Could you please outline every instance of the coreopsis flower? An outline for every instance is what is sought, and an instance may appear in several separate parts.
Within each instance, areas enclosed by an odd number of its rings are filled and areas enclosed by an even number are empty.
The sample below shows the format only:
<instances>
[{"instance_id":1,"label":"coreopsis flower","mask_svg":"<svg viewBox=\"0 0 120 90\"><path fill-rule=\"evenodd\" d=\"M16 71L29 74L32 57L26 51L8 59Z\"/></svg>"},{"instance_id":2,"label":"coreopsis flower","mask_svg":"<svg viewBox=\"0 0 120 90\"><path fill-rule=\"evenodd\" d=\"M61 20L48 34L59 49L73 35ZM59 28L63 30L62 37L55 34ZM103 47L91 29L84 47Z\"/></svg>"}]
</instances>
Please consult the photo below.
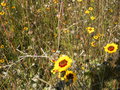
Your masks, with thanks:
<instances>
[{"instance_id":1,"label":"coreopsis flower","mask_svg":"<svg viewBox=\"0 0 120 90\"><path fill-rule=\"evenodd\" d=\"M84 68L82 65L81 70L85 70L85 66Z\"/></svg>"},{"instance_id":2,"label":"coreopsis flower","mask_svg":"<svg viewBox=\"0 0 120 90\"><path fill-rule=\"evenodd\" d=\"M90 17L91 20L95 20L97 18L93 16Z\"/></svg>"},{"instance_id":3,"label":"coreopsis flower","mask_svg":"<svg viewBox=\"0 0 120 90\"><path fill-rule=\"evenodd\" d=\"M2 1L1 6L5 7L6 5L7 4L3 2Z\"/></svg>"},{"instance_id":4,"label":"coreopsis flower","mask_svg":"<svg viewBox=\"0 0 120 90\"><path fill-rule=\"evenodd\" d=\"M97 40L99 37L100 36L97 35L93 36L93 38Z\"/></svg>"},{"instance_id":5,"label":"coreopsis flower","mask_svg":"<svg viewBox=\"0 0 120 90\"><path fill-rule=\"evenodd\" d=\"M1 45L0 48L4 48L4 45Z\"/></svg>"},{"instance_id":6,"label":"coreopsis flower","mask_svg":"<svg viewBox=\"0 0 120 90\"><path fill-rule=\"evenodd\" d=\"M27 31L28 29L28 27L24 27L23 30Z\"/></svg>"},{"instance_id":7,"label":"coreopsis flower","mask_svg":"<svg viewBox=\"0 0 120 90\"><path fill-rule=\"evenodd\" d=\"M82 0L77 0L78 2L82 2Z\"/></svg>"},{"instance_id":8,"label":"coreopsis flower","mask_svg":"<svg viewBox=\"0 0 120 90\"><path fill-rule=\"evenodd\" d=\"M85 14L89 14L90 12L91 11L87 10L86 9Z\"/></svg>"},{"instance_id":9,"label":"coreopsis flower","mask_svg":"<svg viewBox=\"0 0 120 90\"><path fill-rule=\"evenodd\" d=\"M95 41L93 41L92 43L91 41L91 46L94 47L96 47Z\"/></svg>"},{"instance_id":10,"label":"coreopsis flower","mask_svg":"<svg viewBox=\"0 0 120 90\"><path fill-rule=\"evenodd\" d=\"M57 58L59 59L55 62L54 67L52 71L53 72L59 72L67 70L71 65L72 63L72 59L67 56L63 55L65 56L61 56L60 58Z\"/></svg>"},{"instance_id":11,"label":"coreopsis flower","mask_svg":"<svg viewBox=\"0 0 120 90\"><path fill-rule=\"evenodd\" d=\"M109 9L109 10L112 14L113 10L113 9Z\"/></svg>"},{"instance_id":12,"label":"coreopsis flower","mask_svg":"<svg viewBox=\"0 0 120 90\"><path fill-rule=\"evenodd\" d=\"M67 70L65 75L64 78L65 81L68 82L69 82L71 79L73 83L74 82L78 79L77 78L76 74L72 71Z\"/></svg>"},{"instance_id":13,"label":"coreopsis flower","mask_svg":"<svg viewBox=\"0 0 120 90\"><path fill-rule=\"evenodd\" d=\"M58 3L58 0L53 0L53 4L54 2L55 4Z\"/></svg>"},{"instance_id":14,"label":"coreopsis flower","mask_svg":"<svg viewBox=\"0 0 120 90\"><path fill-rule=\"evenodd\" d=\"M92 11L93 9L93 7L89 7L88 10Z\"/></svg>"},{"instance_id":15,"label":"coreopsis flower","mask_svg":"<svg viewBox=\"0 0 120 90\"><path fill-rule=\"evenodd\" d=\"M1 10L0 15L4 15L6 13L2 11Z\"/></svg>"},{"instance_id":16,"label":"coreopsis flower","mask_svg":"<svg viewBox=\"0 0 120 90\"><path fill-rule=\"evenodd\" d=\"M89 33L93 33L94 31L94 27L88 27L86 28L88 32Z\"/></svg>"},{"instance_id":17,"label":"coreopsis flower","mask_svg":"<svg viewBox=\"0 0 120 90\"><path fill-rule=\"evenodd\" d=\"M14 9L17 7L13 6L10 8Z\"/></svg>"},{"instance_id":18,"label":"coreopsis flower","mask_svg":"<svg viewBox=\"0 0 120 90\"><path fill-rule=\"evenodd\" d=\"M114 43L111 43L107 44L104 48L105 51L109 53L113 53L117 51L118 47L118 45Z\"/></svg>"},{"instance_id":19,"label":"coreopsis flower","mask_svg":"<svg viewBox=\"0 0 120 90\"><path fill-rule=\"evenodd\" d=\"M0 59L0 63L4 63L6 61L4 59Z\"/></svg>"}]
</instances>

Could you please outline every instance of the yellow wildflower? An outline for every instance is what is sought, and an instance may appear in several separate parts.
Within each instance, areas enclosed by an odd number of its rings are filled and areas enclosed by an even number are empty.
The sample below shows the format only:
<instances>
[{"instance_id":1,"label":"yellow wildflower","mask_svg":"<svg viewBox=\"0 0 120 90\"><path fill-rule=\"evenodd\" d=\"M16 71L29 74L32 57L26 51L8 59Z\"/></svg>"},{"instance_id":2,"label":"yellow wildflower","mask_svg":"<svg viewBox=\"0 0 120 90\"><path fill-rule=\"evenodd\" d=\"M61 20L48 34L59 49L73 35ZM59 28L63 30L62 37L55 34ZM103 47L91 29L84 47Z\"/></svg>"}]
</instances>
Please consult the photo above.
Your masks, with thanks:
<instances>
[{"instance_id":1,"label":"yellow wildflower","mask_svg":"<svg viewBox=\"0 0 120 90\"><path fill-rule=\"evenodd\" d=\"M52 49L51 52L55 53L57 51L54 49Z\"/></svg>"},{"instance_id":2,"label":"yellow wildflower","mask_svg":"<svg viewBox=\"0 0 120 90\"><path fill-rule=\"evenodd\" d=\"M55 63L54 65L53 72L55 71L56 73L56 71L59 72L67 70L71 65L72 63L72 59L71 59L67 56L61 56Z\"/></svg>"},{"instance_id":3,"label":"yellow wildflower","mask_svg":"<svg viewBox=\"0 0 120 90\"><path fill-rule=\"evenodd\" d=\"M89 33L93 33L94 31L94 27L88 27L86 28L88 32Z\"/></svg>"},{"instance_id":4,"label":"yellow wildflower","mask_svg":"<svg viewBox=\"0 0 120 90\"><path fill-rule=\"evenodd\" d=\"M64 77L65 81L68 82L71 80L73 81L71 83L75 82L77 79L77 78L76 74L72 71L67 70Z\"/></svg>"},{"instance_id":5,"label":"yellow wildflower","mask_svg":"<svg viewBox=\"0 0 120 90\"><path fill-rule=\"evenodd\" d=\"M2 11L1 10L0 15L4 15L6 13Z\"/></svg>"},{"instance_id":6,"label":"yellow wildflower","mask_svg":"<svg viewBox=\"0 0 120 90\"><path fill-rule=\"evenodd\" d=\"M94 47L96 47L95 41L93 41L92 43L91 41L91 46Z\"/></svg>"},{"instance_id":7,"label":"yellow wildflower","mask_svg":"<svg viewBox=\"0 0 120 90\"><path fill-rule=\"evenodd\" d=\"M6 5L7 4L3 2L2 1L1 6L5 7Z\"/></svg>"},{"instance_id":8,"label":"yellow wildflower","mask_svg":"<svg viewBox=\"0 0 120 90\"><path fill-rule=\"evenodd\" d=\"M85 70L85 67L82 66L81 69L84 70Z\"/></svg>"},{"instance_id":9,"label":"yellow wildflower","mask_svg":"<svg viewBox=\"0 0 120 90\"><path fill-rule=\"evenodd\" d=\"M4 45L1 45L0 48L4 48Z\"/></svg>"},{"instance_id":10,"label":"yellow wildflower","mask_svg":"<svg viewBox=\"0 0 120 90\"><path fill-rule=\"evenodd\" d=\"M53 0L53 4L54 2L55 4L58 3L58 0Z\"/></svg>"},{"instance_id":11,"label":"yellow wildflower","mask_svg":"<svg viewBox=\"0 0 120 90\"><path fill-rule=\"evenodd\" d=\"M50 9L50 7L47 7L46 10L49 11Z\"/></svg>"},{"instance_id":12,"label":"yellow wildflower","mask_svg":"<svg viewBox=\"0 0 120 90\"><path fill-rule=\"evenodd\" d=\"M95 39L98 39L99 37L100 36L96 35L92 37Z\"/></svg>"},{"instance_id":13,"label":"yellow wildflower","mask_svg":"<svg viewBox=\"0 0 120 90\"><path fill-rule=\"evenodd\" d=\"M82 2L82 0L77 0L78 2Z\"/></svg>"},{"instance_id":14,"label":"yellow wildflower","mask_svg":"<svg viewBox=\"0 0 120 90\"><path fill-rule=\"evenodd\" d=\"M4 63L6 61L4 59L0 59L0 63Z\"/></svg>"},{"instance_id":15,"label":"yellow wildflower","mask_svg":"<svg viewBox=\"0 0 120 90\"><path fill-rule=\"evenodd\" d=\"M109 9L109 10L112 14L113 10L113 9Z\"/></svg>"},{"instance_id":16,"label":"yellow wildflower","mask_svg":"<svg viewBox=\"0 0 120 90\"><path fill-rule=\"evenodd\" d=\"M24 27L23 30L27 31L28 29L28 27Z\"/></svg>"},{"instance_id":17,"label":"yellow wildflower","mask_svg":"<svg viewBox=\"0 0 120 90\"><path fill-rule=\"evenodd\" d=\"M89 7L88 10L92 11L93 9L93 7Z\"/></svg>"},{"instance_id":18,"label":"yellow wildflower","mask_svg":"<svg viewBox=\"0 0 120 90\"><path fill-rule=\"evenodd\" d=\"M95 20L97 18L93 16L90 17L91 20Z\"/></svg>"},{"instance_id":19,"label":"yellow wildflower","mask_svg":"<svg viewBox=\"0 0 120 90\"><path fill-rule=\"evenodd\" d=\"M10 7L13 9L16 7L14 6Z\"/></svg>"},{"instance_id":20,"label":"yellow wildflower","mask_svg":"<svg viewBox=\"0 0 120 90\"><path fill-rule=\"evenodd\" d=\"M107 44L104 48L105 51L109 53L113 53L117 51L118 47L118 45L114 43L111 43Z\"/></svg>"},{"instance_id":21,"label":"yellow wildflower","mask_svg":"<svg viewBox=\"0 0 120 90\"><path fill-rule=\"evenodd\" d=\"M87 10L86 9L85 14L89 14L90 12L91 11Z\"/></svg>"}]
</instances>

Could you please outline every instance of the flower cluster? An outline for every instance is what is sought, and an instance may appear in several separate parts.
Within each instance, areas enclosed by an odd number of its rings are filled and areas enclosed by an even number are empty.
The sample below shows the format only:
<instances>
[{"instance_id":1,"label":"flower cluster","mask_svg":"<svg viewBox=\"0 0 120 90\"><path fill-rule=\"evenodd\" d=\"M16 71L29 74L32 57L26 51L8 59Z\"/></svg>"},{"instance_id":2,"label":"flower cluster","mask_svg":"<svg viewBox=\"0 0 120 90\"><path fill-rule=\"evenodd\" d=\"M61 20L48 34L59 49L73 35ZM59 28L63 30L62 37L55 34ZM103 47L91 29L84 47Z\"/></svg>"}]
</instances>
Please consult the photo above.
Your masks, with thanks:
<instances>
[{"instance_id":1,"label":"flower cluster","mask_svg":"<svg viewBox=\"0 0 120 90\"><path fill-rule=\"evenodd\" d=\"M76 74L72 71L68 70L69 66L70 68L73 61L72 60L72 59L65 55L63 55L59 58L58 59L58 60L54 62L54 67L52 71L51 72L55 74L57 71L59 73L58 78L60 78L60 79L65 81L68 82L70 81L68 80L72 80L72 82L76 81L77 77L76 79Z\"/></svg>"}]
</instances>

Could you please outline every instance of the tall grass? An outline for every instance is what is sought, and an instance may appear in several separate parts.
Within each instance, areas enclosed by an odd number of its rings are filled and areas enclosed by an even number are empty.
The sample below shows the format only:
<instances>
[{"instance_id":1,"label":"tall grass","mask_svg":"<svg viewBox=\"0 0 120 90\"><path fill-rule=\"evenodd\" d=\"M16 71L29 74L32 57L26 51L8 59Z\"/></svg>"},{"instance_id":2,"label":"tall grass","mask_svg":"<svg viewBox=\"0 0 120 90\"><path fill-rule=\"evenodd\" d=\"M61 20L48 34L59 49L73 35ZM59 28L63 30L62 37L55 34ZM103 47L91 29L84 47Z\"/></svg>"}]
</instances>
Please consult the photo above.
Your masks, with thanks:
<instances>
[{"instance_id":1,"label":"tall grass","mask_svg":"<svg viewBox=\"0 0 120 90\"><path fill-rule=\"evenodd\" d=\"M5 46L0 48L0 59L4 60L4 62L0 62L0 90L44 90L48 89L52 90L54 87L60 80L58 79L56 73L55 75L51 73L51 69L53 68L53 64L50 60L55 58L62 54L68 55L74 62L72 66L72 70L77 74L77 81L71 85L65 87L65 90L89 90L96 87L96 90L117 90L120 86L119 75L120 71L115 68L120 65L120 63L116 63L114 62L119 61L120 54L118 54L119 48L116 53L110 54L104 51L104 46L109 43L115 43L119 45L118 47L120 48L120 28L119 30L120 24L119 20L120 0L84 0L80 2L76 0L0 0L0 4L3 2L7 4L4 6L0 5L0 12L4 12L4 15L0 15L0 46ZM94 33L89 34L86 29L88 27L94 27L95 29ZM90 7L94 9L88 14L84 13ZM93 37L98 34L102 35L99 38L95 39ZM95 17L95 21L90 19L91 15ZM107 61L110 56L113 60L111 61ZM93 41L96 46L90 46Z\"/></svg>"}]
</instances>

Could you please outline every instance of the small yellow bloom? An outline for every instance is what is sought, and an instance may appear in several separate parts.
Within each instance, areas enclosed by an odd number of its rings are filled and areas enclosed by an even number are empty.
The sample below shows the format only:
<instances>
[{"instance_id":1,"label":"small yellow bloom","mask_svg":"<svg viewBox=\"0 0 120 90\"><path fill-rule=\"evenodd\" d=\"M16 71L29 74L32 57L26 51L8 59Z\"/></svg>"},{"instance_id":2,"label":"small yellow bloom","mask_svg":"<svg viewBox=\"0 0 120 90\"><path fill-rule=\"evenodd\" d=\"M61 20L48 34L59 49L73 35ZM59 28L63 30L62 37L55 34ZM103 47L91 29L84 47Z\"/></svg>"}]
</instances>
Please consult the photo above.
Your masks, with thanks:
<instances>
[{"instance_id":1,"label":"small yellow bloom","mask_svg":"<svg viewBox=\"0 0 120 90\"><path fill-rule=\"evenodd\" d=\"M60 72L63 71L67 70L71 65L72 63L72 59L71 59L67 56L62 56L55 62L53 70L56 71Z\"/></svg>"},{"instance_id":2,"label":"small yellow bloom","mask_svg":"<svg viewBox=\"0 0 120 90\"><path fill-rule=\"evenodd\" d=\"M113 9L109 9L109 10L112 14L113 10Z\"/></svg>"},{"instance_id":3,"label":"small yellow bloom","mask_svg":"<svg viewBox=\"0 0 120 90\"><path fill-rule=\"evenodd\" d=\"M28 27L24 27L23 30L27 31L28 29Z\"/></svg>"},{"instance_id":4,"label":"small yellow bloom","mask_svg":"<svg viewBox=\"0 0 120 90\"><path fill-rule=\"evenodd\" d=\"M105 51L109 53L113 53L117 51L118 47L118 45L114 43L111 43L107 44L104 48Z\"/></svg>"},{"instance_id":5,"label":"small yellow bloom","mask_svg":"<svg viewBox=\"0 0 120 90\"><path fill-rule=\"evenodd\" d=\"M6 5L7 4L3 2L2 1L1 6L5 7Z\"/></svg>"},{"instance_id":6,"label":"small yellow bloom","mask_svg":"<svg viewBox=\"0 0 120 90\"><path fill-rule=\"evenodd\" d=\"M93 7L89 7L88 10L92 11L93 9Z\"/></svg>"},{"instance_id":7,"label":"small yellow bloom","mask_svg":"<svg viewBox=\"0 0 120 90\"><path fill-rule=\"evenodd\" d=\"M1 10L0 15L4 15L6 13L2 11Z\"/></svg>"},{"instance_id":8,"label":"small yellow bloom","mask_svg":"<svg viewBox=\"0 0 120 90\"><path fill-rule=\"evenodd\" d=\"M93 33L94 31L94 27L88 27L86 28L88 32L89 33Z\"/></svg>"},{"instance_id":9,"label":"small yellow bloom","mask_svg":"<svg viewBox=\"0 0 120 90\"><path fill-rule=\"evenodd\" d=\"M87 10L86 9L85 14L89 14L90 12L91 11Z\"/></svg>"},{"instance_id":10,"label":"small yellow bloom","mask_svg":"<svg viewBox=\"0 0 120 90\"><path fill-rule=\"evenodd\" d=\"M51 52L55 53L57 51L54 49L52 49Z\"/></svg>"},{"instance_id":11,"label":"small yellow bloom","mask_svg":"<svg viewBox=\"0 0 120 90\"><path fill-rule=\"evenodd\" d=\"M1 45L0 48L4 48L4 45Z\"/></svg>"},{"instance_id":12,"label":"small yellow bloom","mask_svg":"<svg viewBox=\"0 0 120 90\"><path fill-rule=\"evenodd\" d=\"M93 36L94 39L98 39L100 37L105 35L103 34L98 33L97 35Z\"/></svg>"},{"instance_id":13,"label":"small yellow bloom","mask_svg":"<svg viewBox=\"0 0 120 90\"><path fill-rule=\"evenodd\" d=\"M71 80L73 81L71 83L75 82L77 79L77 78L76 74L72 71L67 70L65 75L64 78L65 81L68 82Z\"/></svg>"},{"instance_id":14,"label":"small yellow bloom","mask_svg":"<svg viewBox=\"0 0 120 90\"><path fill-rule=\"evenodd\" d=\"M93 41L92 43L91 41L91 46L94 47L96 47L95 41Z\"/></svg>"},{"instance_id":15,"label":"small yellow bloom","mask_svg":"<svg viewBox=\"0 0 120 90\"><path fill-rule=\"evenodd\" d=\"M95 39L98 39L99 37L100 36L96 35L92 37Z\"/></svg>"},{"instance_id":16,"label":"small yellow bloom","mask_svg":"<svg viewBox=\"0 0 120 90\"><path fill-rule=\"evenodd\" d=\"M50 7L47 7L46 10L49 11L50 9Z\"/></svg>"},{"instance_id":17,"label":"small yellow bloom","mask_svg":"<svg viewBox=\"0 0 120 90\"><path fill-rule=\"evenodd\" d=\"M65 33L69 33L70 31L66 29L62 31Z\"/></svg>"},{"instance_id":18,"label":"small yellow bloom","mask_svg":"<svg viewBox=\"0 0 120 90\"><path fill-rule=\"evenodd\" d=\"M85 67L82 66L81 69L84 70L85 70Z\"/></svg>"},{"instance_id":19,"label":"small yellow bloom","mask_svg":"<svg viewBox=\"0 0 120 90\"><path fill-rule=\"evenodd\" d=\"M0 59L0 63L4 63L6 61L4 59Z\"/></svg>"},{"instance_id":20,"label":"small yellow bloom","mask_svg":"<svg viewBox=\"0 0 120 90\"><path fill-rule=\"evenodd\" d=\"M53 0L53 4L54 2L55 4L58 3L58 0Z\"/></svg>"},{"instance_id":21,"label":"small yellow bloom","mask_svg":"<svg viewBox=\"0 0 120 90\"><path fill-rule=\"evenodd\" d=\"M93 16L90 17L91 20L95 20L97 18Z\"/></svg>"},{"instance_id":22,"label":"small yellow bloom","mask_svg":"<svg viewBox=\"0 0 120 90\"><path fill-rule=\"evenodd\" d=\"M77 0L78 2L82 2L84 0Z\"/></svg>"},{"instance_id":23,"label":"small yellow bloom","mask_svg":"<svg viewBox=\"0 0 120 90\"><path fill-rule=\"evenodd\" d=\"M13 9L16 7L14 6L10 7Z\"/></svg>"}]
</instances>

